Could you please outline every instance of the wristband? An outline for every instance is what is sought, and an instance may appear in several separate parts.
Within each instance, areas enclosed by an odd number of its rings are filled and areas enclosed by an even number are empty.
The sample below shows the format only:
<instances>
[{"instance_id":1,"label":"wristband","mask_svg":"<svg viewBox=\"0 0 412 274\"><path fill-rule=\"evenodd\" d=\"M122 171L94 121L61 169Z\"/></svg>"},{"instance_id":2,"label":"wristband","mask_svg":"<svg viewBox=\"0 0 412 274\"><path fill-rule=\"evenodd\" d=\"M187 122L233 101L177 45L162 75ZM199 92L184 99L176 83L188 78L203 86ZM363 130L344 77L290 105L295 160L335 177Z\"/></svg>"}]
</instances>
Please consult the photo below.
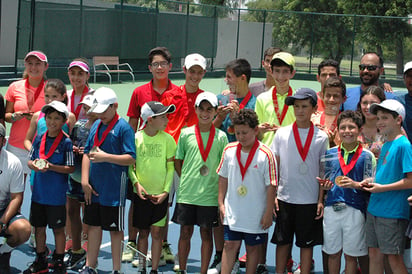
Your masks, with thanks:
<instances>
[{"instance_id":1,"label":"wristband","mask_svg":"<svg viewBox=\"0 0 412 274\"><path fill-rule=\"evenodd\" d=\"M14 121L16 121L15 117L15 113L13 112L11 116L11 120Z\"/></svg>"}]
</instances>

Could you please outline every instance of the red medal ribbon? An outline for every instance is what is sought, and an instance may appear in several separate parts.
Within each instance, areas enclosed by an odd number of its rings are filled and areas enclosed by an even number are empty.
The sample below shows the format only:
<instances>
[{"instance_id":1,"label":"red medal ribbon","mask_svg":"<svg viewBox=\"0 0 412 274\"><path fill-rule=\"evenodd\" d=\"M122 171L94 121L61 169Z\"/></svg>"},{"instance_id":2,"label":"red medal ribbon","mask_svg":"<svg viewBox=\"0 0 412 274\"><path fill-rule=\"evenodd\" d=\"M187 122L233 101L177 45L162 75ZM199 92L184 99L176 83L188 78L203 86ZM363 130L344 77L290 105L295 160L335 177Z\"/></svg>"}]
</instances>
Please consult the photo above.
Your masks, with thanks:
<instances>
[{"instance_id":1,"label":"red medal ribbon","mask_svg":"<svg viewBox=\"0 0 412 274\"><path fill-rule=\"evenodd\" d=\"M363 146L360 144L358 144L358 147L352 158L348 164L345 163L344 158L342 155L340 146L338 146L338 157L341 169L342 169L343 175L347 175L353 168L360 156L363 150Z\"/></svg>"},{"instance_id":2,"label":"red medal ribbon","mask_svg":"<svg viewBox=\"0 0 412 274\"><path fill-rule=\"evenodd\" d=\"M276 87L274 87L272 93L272 98L276 115L279 122L279 126L282 125L284 119L288 110L289 105L284 104L284 106L281 115L279 112L279 106L276 93ZM287 96L291 96L292 94L292 90L290 86L288 91Z\"/></svg>"},{"instance_id":3,"label":"red medal ribbon","mask_svg":"<svg viewBox=\"0 0 412 274\"><path fill-rule=\"evenodd\" d=\"M242 177L242 182L243 180L248 168L250 165L259 146L259 142L257 138L256 137L254 144L251 149L248 156L244 167L241 162L241 153L242 145L239 143L238 143L236 151L236 155L237 159L240 169Z\"/></svg>"},{"instance_id":4,"label":"red medal ribbon","mask_svg":"<svg viewBox=\"0 0 412 274\"><path fill-rule=\"evenodd\" d=\"M75 91L73 88L73 92L71 98L71 112L75 114L76 120L78 119L81 109L82 105L80 103L83 99L86 94L88 93L89 89L87 85L86 85L82 93L81 98L78 105L77 105L76 109L74 108L75 100Z\"/></svg>"},{"instance_id":5,"label":"red medal ribbon","mask_svg":"<svg viewBox=\"0 0 412 274\"><path fill-rule=\"evenodd\" d=\"M33 101L31 102L27 101L28 106L30 112L31 108L34 104L40 95L40 94L44 87L45 83L44 79L42 79L39 85L36 89L34 93ZM25 81L26 97L28 100L27 95L27 90L30 90L30 86L28 78Z\"/></svg>"},{"instance_id":6,"label":"red medal ribbon","mask_svg":"<svg viewBox=\"0 0 412 274\"><path fill-rule=\"evenodd\" d=\"M46 154L45 155L45 150L46 138L48 133L48 129L45 134L42 137L39 150L39 155L40 159L46 159L50 158L55 151L57 147L62 139L64 135L62 130L60 131L58 135L53 142L51 147L50 148L48 153Z\"/></svg>"},{"instance_id":7,"label":"red medal ribbon","mask_svg":"<svg viewBox=\"0 0 412 274\"><path fill-rule=\"evenodd\" d=\"M299 153L303 161L304 162L307 156L311 142L313 138L314 134L314 126L312 122L311 121L311 125L309 129L308 135L306 139L304 147L302 147L302 144L298 130L298 128L296 122L294 122L293 127L293 133L296 145Z\"/></svg>"},{"instance_id":8,"label":"red medal ribbon","mask_svg":"<svg viewBox=\"0 0 412 274\"><path fill-rule=\"evenodd\" d=\"M94 142L93 146L97 146L98 147L103 143L105 139L116 123L119 119L119 115L116 113L114 117L106 129L103 133L100 140L99 141L98 135L100 127L102 124L102 122L100 122L96 130L96 132L94 138Z\"/></svg>"},{"instance_id":9,"label":"red medal ribbon","mask_svg":"<svg viewBox=\"0 0 412 274\"><path fill-rule=\"evenodd\" d=\"M246 96L244 97L239 106L239 110L244 108L245 106L249 101L252 96L252 94L250 90L249 90Z\"/></svg>"},{"instance_id":10,"label":"red medal ribbon","mask_svg":"<svg viewBox=\"0 0 412 274\"><path fill-rule=\"evenodd\" d=\"M195 127L195 134L199 149L201 155L204 162L206 162L207 158L212 146L216 130L214 126L212 124L210 131L206 147L206 149L204 149L204 146L200 131L198 123Z\"/></svg>"},{"instance_id":11,"label":"red medal ribbon","mask_svg":"<svg viewBox=\"0 0 412 274\"><path fill-rule=\"evenodd\" d=\"M337 114L329 129L330 131L334 131L336 129L337 125L337 120L338 116ZM320 123L323 127L325 124L325 112L322 112L320 119Z\"/></svg>"}]
</instances>

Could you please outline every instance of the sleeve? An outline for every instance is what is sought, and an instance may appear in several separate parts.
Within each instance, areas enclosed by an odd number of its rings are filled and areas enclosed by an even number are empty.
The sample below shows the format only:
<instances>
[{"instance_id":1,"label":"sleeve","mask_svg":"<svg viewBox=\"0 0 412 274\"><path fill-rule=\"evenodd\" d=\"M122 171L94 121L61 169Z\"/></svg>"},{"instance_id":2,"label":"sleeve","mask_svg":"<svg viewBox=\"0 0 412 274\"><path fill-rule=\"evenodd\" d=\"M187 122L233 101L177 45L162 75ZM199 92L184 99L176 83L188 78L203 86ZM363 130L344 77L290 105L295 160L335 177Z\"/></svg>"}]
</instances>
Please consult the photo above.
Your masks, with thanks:
<instances>
[{"instance_id":1,"label":"sleeve","mask_svg":"<svg viewBox=\"0 0 412 274\"><path fill-rule=\"evenodd\" d=\"M8 88L6 93L5 95L5 99L10 102L15 102L15 98L14 94L16 82L13 82Z\"/></svg>"},{"instance_id":2,"label":"sleeve","mask_svg":"<svg viewBox=\"0 0 412 274\"><path fill-rule=\"evenodd\" d=\"M264 114L264 99L261 97L265 94L263 93L257 97L255 107L255 111L257 115L260 124L264 123L263 122Z\"/></svg>"},{"instance_id":3,"label":"sleeve","mask_svg":"<svg viewBox=\"0 0 412 274\"><path fill-rule=\"evenodd\" d=\"M65 143L65 165L68 166L74 166L74 158L73 149L73 145L70 139L68 138L66 138Z\"/></svg>"},{"instance_id":4,"label":"sleeve","mask_svg":"<svg viewBox=\"0 0 412 274\"><path fill-rule=\"evenodd\" d=\"M226 157L227 149L226 147L223 151L221 159L218 167L216 171L219 176L226 178L228 178L228 165Z\"/></svg>"},{"instance_id":5,"label":"sleeve","mask_svg":"<svg viewBox=\"0 0 412 274\"><path fill-rule=\"evenodd\" d=\"M277 186L277 176L278 178L277 170L277 166L276 159L274 156L274 155L270 149L268 149L266 161L266 169L264 169L269 171L267 172L265 172L265 183L268 187L270 185Z\"/></svg>"},{"instance_id":6,"label":"sleeve","mask_svg":"<svg viewBox=\"0 0 412 274\"><path fill-rule=\"evenodd\" d=\"M12 181L10 187L10 192L13 193L19 193L24 192L24 188L25 186L23 169L22 165L20 161L16 160L13 164L12 168L12 172L13 176L12 177Z\"/></svg>"},{"instance_id":7,"label":"sleeve","mask_svg":"<svg viewBox=\"0 0 412 274\"><path fill-rule=\"evenodd\" d=\"M412 172L412 160L411 162L412 156L412 145L408 142L404 147L404 152L402 156L403 158L402 163L402 167L403 173L407 173Z\"/></svg>"},{"instance_id":8,"label":"sleeve","mask_svg":"<svg viewBox=\"0 0 412 274\"><path fill-rule=\"evenodd\" d=\"M140 107L138 104L138 96L137 87L133 92L130 100L129 107L127 112L127 116L131 118L134 118L139 119L140 115Z\"/></svg>"},{"instance_id":9,"label":"sleeve","mask_svg":"<svg viewBox=\"0 0 412 274\"><path fill-rule=\"evenodd\" d=\"M123 146L123 154L130 154L135 160L136 158L136 154L135 135L134 131L128 123L124 121L125 124L124 125L123 137L122 144L123 142L122 148Z\"/></svg>"}]
</instances>

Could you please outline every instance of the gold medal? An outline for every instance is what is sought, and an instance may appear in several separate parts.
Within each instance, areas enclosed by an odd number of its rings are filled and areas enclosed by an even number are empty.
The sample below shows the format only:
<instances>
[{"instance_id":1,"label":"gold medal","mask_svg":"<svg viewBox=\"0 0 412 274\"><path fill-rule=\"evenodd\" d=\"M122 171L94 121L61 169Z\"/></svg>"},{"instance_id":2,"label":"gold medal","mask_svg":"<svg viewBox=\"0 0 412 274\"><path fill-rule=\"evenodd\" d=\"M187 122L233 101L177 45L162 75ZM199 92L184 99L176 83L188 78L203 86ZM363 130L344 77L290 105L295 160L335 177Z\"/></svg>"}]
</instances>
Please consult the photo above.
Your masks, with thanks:
<instances>
[{"instance_id":1,"label":"gold medal","mask_svg":"<svg viewBox=\"0 0 412 274\"><path fill-rule=\"evenodd\" d=\"M46 167L47 163L44 159L39 159L33 162L34 167L35 165L38 169L42 169Z\"/></svg>"},{"instance_id":2,"label":"gold medal","mask_svg":"<svg viewBox=\"0 0 412 274\"><path fill-rule=\"evenodd\" d=\"M342 184L341 180L342 181L345 177L346 176L337 176L335 179L335 181L336 185L341 186Z\"/></svg>"},{"instance_id":3,"label":"gold medal","mask_svg":"<svg viewBox=\"0 0 412 274\"><path fill-rule=\"evenodd\" d=\"M243 185L239 186L237 189L237 193L238 191L239 196L243 197L246 196L247 192L247 188Z\"/></svg>"},{"instance_id":4,"label":"gold medal","mask_svg":"<svg viewBox=\"0 0 412 274\"><path fill-rule=\"evenodd\" d=\"M97 146L96 146L92 147L92 149L90 151L90 153L94 153L98 151L97 148Z\"/></svg>"},{"instance_id":5,"label":"gold medal","mask_svg":"<svg viewBox=\"0 0 412 274\"><path fill-rule=\"evenodd\" d=\"M202 167L200 169L200 174L203 176L207 176L209 173L209 169L206 165L202 165Z\"/></svg>"}]
</instances>

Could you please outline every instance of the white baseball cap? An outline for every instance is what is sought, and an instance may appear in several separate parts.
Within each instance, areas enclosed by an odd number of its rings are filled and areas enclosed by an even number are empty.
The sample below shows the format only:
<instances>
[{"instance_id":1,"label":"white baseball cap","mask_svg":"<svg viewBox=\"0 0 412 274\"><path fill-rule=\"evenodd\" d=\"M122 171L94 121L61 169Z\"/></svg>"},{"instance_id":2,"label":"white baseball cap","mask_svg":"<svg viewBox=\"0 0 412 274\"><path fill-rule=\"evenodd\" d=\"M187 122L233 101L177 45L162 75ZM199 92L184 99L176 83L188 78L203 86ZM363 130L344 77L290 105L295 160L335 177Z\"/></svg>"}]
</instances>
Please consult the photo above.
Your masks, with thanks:
<instances>
[{"instance_id":1,"label":"white baseball cap","mask_svg":"<svg viewBox=\"0 0 412 274\"><path fill-rule=\"evenodd\" d=\"M101 87L96 90L93 95L94 95L94 99L93 104L91 108L88 112L98 113L102 113L106 111L109 106L115 103L117 103L117 97L115 93L112 89L105 87Z\"/></svg>"},{"instance_id":2,"label":"white baseball cap","mask_svg":"<svg viewBox=\"0 0 412 274\"><path fill-rule=\"evenodd\" d=\"M90 107L92 107L94 102L94 98L95 99L93 95L92 94L88 94L88 96L87 94L79 104L84 104Z\"/></svg>"},{"instance_id":3,"label":"white baseball cap","mask_svg":"<svg viewBox=\"0 0 412 274\"><path fill-rule=\"evenodd\" d=\"M200 106L201 102L205 100L209 102L212 106L213 107L217 107L218 105L218 101L216 95L210 92L203 92L199 94L198 95L195 102L195 106Z\"/></svg>"},{"instance_id":4,"label":"white baseball cap","mask_svg":"<svg viewBox=\"0 0 412 274\"><path fill-rule=\"evenodd\" d=\"M165 114L173 113L176 109L175 105L172 104L168 106L164 106L162 103L155 101L151 101L144 104L141 109L141 117L143 121L144 122L140 128L141 129L143 129L146 124L149 117L154 117L159 116Z\"/></svg>"},{"instance_id":5,"label":"white baseball cap","mask_svg":"<svg viewBox=\"0 0 412 274\"><path fill-rule=\"evenodd\" d=\"M199 65L204 70L205 70L207 66L207 62L205 58L201 55L196 53L192 54L190 54L186 56L185 60L184 65L186 69L190 69L191 67L195 65Z\"/></svg>"},{"instance_id":6,"label":"white baseball cap","mask_svg":"<svg viewBox=\"0 0 412 274\"><path fill-rule=\"evenodd\" d=\"M60 113L62 113L64 114L66 119L69 117L69 112L67 107L66 104L63 103L59 101L52 101L52 102L48 104L43 106L41 110L44 114L45 113L50 109L52 109Z\"/></svg>"},{"instance_id":7,"label":"white baseball cap","mask_svg":"<svg viewBox=\"0 0 412 274\"><path fill-rule=\"evenodd\" d=\"M403 105L399 101L392 99L387 99L378 104L376 103L372 104L370 107L370 112L375 115L376 115L378 110L383 109L389 110L395 112L402 117L402 121L404 121L405 117L405 109Z\"/></svg>"},{"instance_id":8,"label":"white baseball cap","mask_svg":"<svg viewBox=\"0 0 412 274\"><path fill-rule=\"evenodd\" d=\"M405 74L408 70L412 69L412 61L409 62L404 65L404 68L403 73Z\"/></svg>"}]
</instances>

